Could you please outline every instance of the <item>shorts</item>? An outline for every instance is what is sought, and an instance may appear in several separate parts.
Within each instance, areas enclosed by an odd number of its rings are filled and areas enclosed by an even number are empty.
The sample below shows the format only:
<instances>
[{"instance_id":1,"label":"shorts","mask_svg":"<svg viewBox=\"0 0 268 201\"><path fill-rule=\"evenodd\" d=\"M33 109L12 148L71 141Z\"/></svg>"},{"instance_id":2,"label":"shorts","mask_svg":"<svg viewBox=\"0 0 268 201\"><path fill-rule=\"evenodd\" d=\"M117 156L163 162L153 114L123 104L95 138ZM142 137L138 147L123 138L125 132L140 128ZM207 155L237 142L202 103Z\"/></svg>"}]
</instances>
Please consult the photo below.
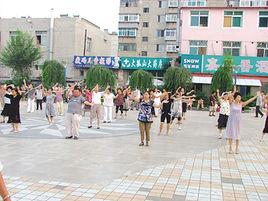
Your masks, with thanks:
<instances>
[{"instance_id":1,"label":"shorts","mask_svg":"<svg viewBox=\"0 0 268 201\"><path fill-rule=\"evenodd\" d=\"M166 113L162 114L161 115L161 123L164 123L166 119L166 121L168 124L171 122L171 115L169 114L164 114Z\"/></svg>"}]
</instances>

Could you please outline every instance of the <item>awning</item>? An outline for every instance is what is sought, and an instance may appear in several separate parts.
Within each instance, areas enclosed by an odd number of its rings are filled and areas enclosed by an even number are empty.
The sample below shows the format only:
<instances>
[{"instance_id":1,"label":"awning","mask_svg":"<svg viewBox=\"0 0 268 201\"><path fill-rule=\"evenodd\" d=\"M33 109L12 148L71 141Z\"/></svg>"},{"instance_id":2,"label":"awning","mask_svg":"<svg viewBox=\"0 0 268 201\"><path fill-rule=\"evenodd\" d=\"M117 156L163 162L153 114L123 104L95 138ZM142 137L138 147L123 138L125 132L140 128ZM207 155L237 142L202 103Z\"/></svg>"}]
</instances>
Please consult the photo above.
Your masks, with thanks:
<instances>
[{"instance_id":1,"label":"awning","mask_svg":"<svg viewBox=\"0 0 268 201\"><path fill-rule=\"evenodd\" d=\"M244 79L238 78L237 81L237 85L240 86L252 86L261 87L262 85L260 80L256 79ZM193 76L192 78L192 82L198 84L211 84L212 78L213 77L205 77ZM235 82L235 80L232 81Z\"/></svg>"}]
</instances>

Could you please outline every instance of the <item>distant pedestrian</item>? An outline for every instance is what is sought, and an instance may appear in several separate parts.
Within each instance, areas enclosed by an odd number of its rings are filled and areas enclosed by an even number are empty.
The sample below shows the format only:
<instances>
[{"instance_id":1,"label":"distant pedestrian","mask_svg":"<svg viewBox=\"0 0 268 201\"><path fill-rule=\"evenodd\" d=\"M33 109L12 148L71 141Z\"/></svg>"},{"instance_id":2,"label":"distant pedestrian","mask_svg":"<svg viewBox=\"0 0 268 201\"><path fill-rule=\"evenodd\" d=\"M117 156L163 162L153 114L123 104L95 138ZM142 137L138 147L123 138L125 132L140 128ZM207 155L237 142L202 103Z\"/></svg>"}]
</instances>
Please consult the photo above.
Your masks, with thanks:
<instances>
[{"instance_id":1,"label":"distant pedestrian","mask_svg":"<svg viewBox=\"0 0 268 201\"><path fill-rule=\"evenodd\" d=\"M104 103L103 101L104 114L103 123L111 123L112 121L113 108L114 104L114 99L115 97L113 93L111 93L111 88L107 88L103 95Z\"/></svg>"},{"instance_id":2,"label":"distant pedestrian","mask_svg":"<svg viewBox=\"0 0 268 201\"><path fill-rule=\"evenodd\" d=\"M48 121L49 124L52 124L53 120L53 119L56 115L56 112L54 104L55 104L56 95L52 93L52 89L48 89L47 93L46 94L46 106L45 111L46 117Z\"/></svg>"},{"instance_id":3,"label":"distant pedestrian","mask_svg":"<svg viewBox=\"0 0 268 201\"><path fill-rule=\"evenodd\" d=\"M116 111L115 120L118 116L118 112L120 111L120 115L122 119L123 115L123 111L124 101L124 96L122 91L123 90L119 88L118 90L117 88L117 93L115 97L115 101Z\"/></svg>"},{"instance_id":4,"label":"distant pedestrian","mask_svg":"<svg viewBox=\"0 0 268 201\"><path fill-rule=\"evenodd\" d=\"M38 86L36 90L35 89L36 103L36 110L39 110L39 107L41 111L42 109L43 97L44 93L43 88L42 86Z\"/></svg>"},{"instance_id":5,"label":"distant pedestrian","mask_svg":"<svg viewBox=\"0 0 268 201\"><path fill-rule=\"evenodd\" d=\"M58 115L63 116L64 112L64 103L63 94L63 90L61 86L57 86L59 87L55 87L55 89L56 99L55 99L57 111Z\"/></svg>"},{"instance_id":6,"label":"distant pedestrian","mask_svg":"<svg viewBox=\"0 0 268 201\"><path fill-rule=\"evenodd\" d=\"M210 96L209 101L210 99L209 110L209 116L215 116L216 108L216 94L217 93L213 92L212 93Z\"/></svg>"},{"instance_id":7,"label":"distant pedestrian","mask_svg":"<svg viewBox=\"0 0 268 201\"><path fill-rule=\"evenodd\" d=\"M264 92L263 91L259 93L256 101L256 113L255 117L258 118L259 113L260 114L262 118L264 115L261 110L263 106L263 100Z\"/></svg>"}]
</instances>

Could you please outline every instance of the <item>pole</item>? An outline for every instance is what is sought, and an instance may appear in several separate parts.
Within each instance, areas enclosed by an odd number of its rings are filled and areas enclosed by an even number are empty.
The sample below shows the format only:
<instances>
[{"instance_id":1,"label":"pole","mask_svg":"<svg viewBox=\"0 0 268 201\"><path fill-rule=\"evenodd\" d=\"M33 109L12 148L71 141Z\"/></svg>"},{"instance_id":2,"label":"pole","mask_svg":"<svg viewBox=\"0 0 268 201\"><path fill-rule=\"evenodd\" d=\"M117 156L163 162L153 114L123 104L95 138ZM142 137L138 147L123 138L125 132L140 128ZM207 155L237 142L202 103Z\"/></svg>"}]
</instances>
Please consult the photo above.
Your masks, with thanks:
<instances>
[{"instance_id":1,"label":"pole","mask_svg":"<svg viewBox=\"0 0 268 201\"><path fill-rule=\"evenodd\" d=\"M53 43L54 37L53 39L54 33L54 10L52 7L51 11L50 26L50 36L49 51L49 60L53 60Z\"/></svg>"}]
</instances>

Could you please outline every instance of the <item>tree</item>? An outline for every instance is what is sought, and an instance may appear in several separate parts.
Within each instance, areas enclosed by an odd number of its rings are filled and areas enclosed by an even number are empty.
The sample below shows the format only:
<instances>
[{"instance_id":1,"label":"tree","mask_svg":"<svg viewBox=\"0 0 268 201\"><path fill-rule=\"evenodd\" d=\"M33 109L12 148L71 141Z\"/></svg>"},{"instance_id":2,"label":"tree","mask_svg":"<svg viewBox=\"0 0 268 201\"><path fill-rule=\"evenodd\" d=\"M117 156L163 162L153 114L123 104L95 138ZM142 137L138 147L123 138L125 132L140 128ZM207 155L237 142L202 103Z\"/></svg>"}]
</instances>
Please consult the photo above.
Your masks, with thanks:
<instances>
[{"instance_id":1,"label":"tree","mask_svg":"<svg viewBox=\"0 0 268 201\"><path fill-rule=\"evenodd\" d=\"M29 78L31 74L31 69L32 63L40 59L41 58L40 49L35 46L33 37L31 37L28 33L20 31L16 31L16 36L11 37L6 46L3 50L0 56L0 62L6 66L12 69L13 73L13 79L22 81L24 79L29 79Z\"/></svg>"},{"instance_id":2,"label":"tree","mask_svg":"<svg viewBox=\"0 0 268 201\"><path fill-rule=\"evenodd\" d=\"M136 88L142 91L143 92L149 89L153 88L153 75L150 73L144 70L136 70L131 74L130 81L129 83L132 89L136 89Z\"/></svg>"},{"instance_id":3,"label":"tree","mask_svg":"<svg viewBox=\"0 0 268 201\"><path fill-rule=\"evenodd\" d=\"M96 66L94 67L89 69L87 73L86 79L86 83L87 87L91 89L95 87L97 83L102 88L104 88L109 85L109 86L114 87L116 83L116 76L111 70L101 66Z\"/></svg>"},{"instance_id":4,"label":"tree","mask_svg":"<svg viewBox=\"0 0 268 201\"><path fill-rule=\"evenodd\" d=\"M212 80L211 91L215 91L218 89L222 92L229 91L233 89L233 80L232 76L233 72L233 58L230 56L225 56L223 66L220 66L217 71L213 74Z\"/></svg>"},{"instance_id":5,"label":"tree","mask_svg":"<svg viewBox=\"0 0 268 201\"><path fill-rule=\"evenodd\" d=\"M191 86L192 82L192 78L191 74L187 69L180 67L169 67L164 75L164 88L169 91L173 93L180 87L188 88Z\"/></svg>"},{"instance_id":6,"label":"tree","mask_svg":"<svg viewBox=\"0 0 268 201\"><path fill-rule=\"evenodd\" d=\"M50 60L52 61L45 61L42 68L42 81L45 88L50 88L56 84L56 83L60 84L64 86L66 82L65 79L65 68L62 64L55 60Z\"/></svg>"}]
</instances>

